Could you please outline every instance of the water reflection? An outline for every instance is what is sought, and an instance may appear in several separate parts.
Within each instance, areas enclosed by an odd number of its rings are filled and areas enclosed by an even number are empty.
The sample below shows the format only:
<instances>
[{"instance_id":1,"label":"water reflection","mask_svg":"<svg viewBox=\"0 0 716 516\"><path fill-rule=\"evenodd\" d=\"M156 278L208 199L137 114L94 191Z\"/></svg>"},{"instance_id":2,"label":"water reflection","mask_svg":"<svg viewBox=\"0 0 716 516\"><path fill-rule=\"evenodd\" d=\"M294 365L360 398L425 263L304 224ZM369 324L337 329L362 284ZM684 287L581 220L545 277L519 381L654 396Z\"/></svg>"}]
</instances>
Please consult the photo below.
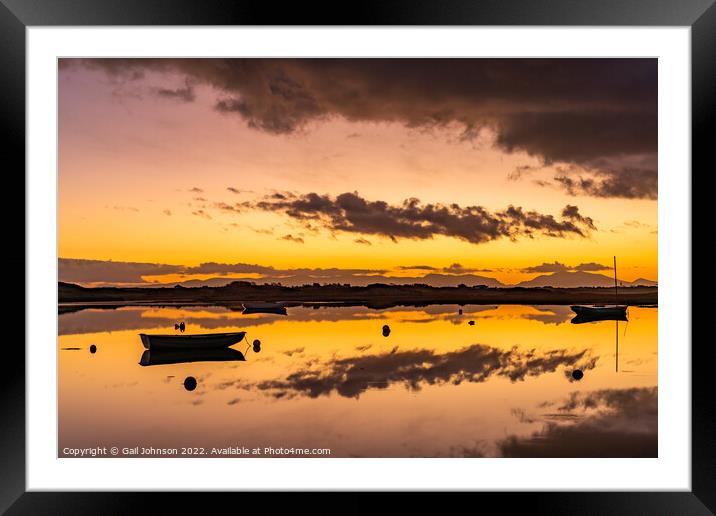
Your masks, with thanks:
<instances>
[{"instance_id":1,"label":"water reflection","mask_svg":"<svg viewBox=\"0 0 716 516\"><path fill-rule=\"evenodd\" d=\"M175 364L199 362L208 362L245 361L244 354L237 350L230 348L224 349L209 349L203 350L199 349L183 350L145 350L140 359L139 364L145 366Z\"/></svg>"},{"instance_id":2,"label":"water reflection","mask_svg":"<svg viewBox=\"0 0 716 516\"><path fill-rule=\"evenodd\" d=\"M93 446L106 441L108 446L220 446L239 440L248 447L283 446L331 448L333 457L567 456L571 457L656 455L657 308L630 307L628 335L622 334L618 320L569 325L570 313L558 306L475 306L439 305L375 310L363 307L291 306L287 316L268 314L246 315L226 307L130 307L69 311L60 316L59 358L59 448ZM145 331L172 334L177 321L186 321L186 334L248 332L247 344L219 350L143 354L137 334ZM90 353L64 352L62 348L90 349ZM389 339L382 336L385 325L391 330Z\"/></svg>"},{"instance_id":3,"label":"water reflection","mask_svg":"<svg viewBox=\"0 0 716 516\"><path fill-rule=\"evenodd\" d=\"M231 307L207 306L116 306L75 307L70 311L60 311L59 324L59 335L69 335L95 332L152 329L170 326L178 330L176 319L182 316L186 321L185 325L210 330L235 325L245 328L278 323L286 318L275 313L254 312L247 314ZM456 305L433 305L421 307L406 306L385 310L374 309L361 306L342 307L331 305L295 306L291 310L290 320L296 322L328 322L382 320L386 313L402 316L397 322L408 323L424 323L440 321L448 321L456 325L464 324L470 318L480 317L484 319L505 318L520 318L558 325L570 321L571 311L566 306L523 306L521 311L506 314L494 305L468 305L458 309Z\"/></svg>"},{"instance_id":4,"label":"water reflection","mask_svg":"<svg viewBox=\"0 0 716 516\"><path fill-rule=\"evenodd\" d=\"M606 321L628 321L626 314L612 315L588 314L579 314L574 317L571 321L572 324L581 324L593 322Z\"/></svg>"},{"instance_id":5,"label":"water reflection","mask_svg":"<svg viewBox=\"0 0 716 516\"><path fill-rule=\"evenodd\" d=\"M542 417L543 428L526 436L511 436L498 443L501 456L508 457L656 457L658 453L657 424L658 418L658 400L656 387L645 388L609 389L586 393L572 393L557 410L559 415L573 416L558 420Z\"/></svg>"},{"instance_id":6,"label":"water reflection","mask_svg":"<svg viewBox=\"0 0 716 516\"><path fill-rule=\"evenodd\" d=\"M425 349L400 351L396 348L387 353L333 360L316 364L313 368L300 370L291 374L285 379L267 380L256 385L259 389L273 392L273 396L280 397L302 394L315 398L335 391L341 396L358 398L360 394L369 389L384 389L393 384L401 384L412 390L420 390L423 385L449 384L458 385L464 382L484 382L493 375L507 378L514 382L556 371L559 367L569 367L579 364L580 369L594 369L598 357L591 357L588 350L571 352L564 349L549 350L544 352L533 350L521 351L516 348L505 350L478 344L452 352L440 353Z\"/></svg>"}]
</instances>

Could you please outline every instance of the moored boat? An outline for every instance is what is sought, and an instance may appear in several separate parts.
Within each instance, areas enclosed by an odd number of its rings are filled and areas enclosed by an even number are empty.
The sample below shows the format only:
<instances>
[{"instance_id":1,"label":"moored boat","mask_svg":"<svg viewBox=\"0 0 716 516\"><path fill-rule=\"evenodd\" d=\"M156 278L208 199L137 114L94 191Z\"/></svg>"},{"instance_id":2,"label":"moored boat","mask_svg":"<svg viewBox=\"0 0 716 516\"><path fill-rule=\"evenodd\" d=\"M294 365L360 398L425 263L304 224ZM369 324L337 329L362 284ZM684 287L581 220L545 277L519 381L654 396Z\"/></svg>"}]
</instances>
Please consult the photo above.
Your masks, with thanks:
<instances>
[{"instance_id":1,"label":"moored boat","mask_svg":"<svg viewBox=\"0 0 716 516\"><path fill-rule=\"evenodd\" d=\"M605 316L612 316L616 317L621 316L625 316L628 307L625 305L615 305L611 306L569 306L577 315L588 317Z\"/></svg>"},{"instance_id":2,"label":"moored boat","mask_svg":"<svg viewBox=\"0 0 716 516\"><path fill-rule=\"evenodd\" d=\"M616 257L614 257L614 277L615 299L615 304L606 306L602 305L587 306L579 305L570 306L571 310L578 315L572 322L576 323L603 320L626 320L627 305L618 305L618 288L616 266ZM576 319L581 319L578 322Z\"/></svg>"},{"instance_id":3,"label":"moored boat","mask_svg":"<svg viewBox=\"0 0 716 516\"><path fill-rule=\"evenodd\" d=\"M243 340L246 332L243 332L188 335L157 335L139 334L144 346L147 350L170 350L193 349L217 349L226 348Z\"/></svg>"}]
</instances>

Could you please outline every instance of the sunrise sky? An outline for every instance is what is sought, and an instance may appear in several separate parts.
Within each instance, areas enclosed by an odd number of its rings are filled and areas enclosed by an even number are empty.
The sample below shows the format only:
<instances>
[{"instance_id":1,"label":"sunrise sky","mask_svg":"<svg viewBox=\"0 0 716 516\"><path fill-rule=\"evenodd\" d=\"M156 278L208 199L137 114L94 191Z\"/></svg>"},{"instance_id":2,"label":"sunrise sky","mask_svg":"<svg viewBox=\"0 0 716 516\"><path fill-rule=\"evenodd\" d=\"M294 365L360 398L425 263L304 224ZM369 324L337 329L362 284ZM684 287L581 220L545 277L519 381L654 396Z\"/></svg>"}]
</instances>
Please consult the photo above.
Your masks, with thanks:
<instances>
[{"instance_id":1,"label":"sunrise sky","mask_svg":"<svg viewBox=\"0 0 716 516\"><path fill-rule=\"evenodd\" d=\"M583 271L610 274L612 255L618 256L620 280L657 279L657 60L653 59L410 59L276 60L270 59L114 60L60 60L59 78L59 237L60 279L88 285L161 283L220 277L291 282L367 282L365 278L479 275L511 285L548 272Z\"/></svg>"}]
</instances>

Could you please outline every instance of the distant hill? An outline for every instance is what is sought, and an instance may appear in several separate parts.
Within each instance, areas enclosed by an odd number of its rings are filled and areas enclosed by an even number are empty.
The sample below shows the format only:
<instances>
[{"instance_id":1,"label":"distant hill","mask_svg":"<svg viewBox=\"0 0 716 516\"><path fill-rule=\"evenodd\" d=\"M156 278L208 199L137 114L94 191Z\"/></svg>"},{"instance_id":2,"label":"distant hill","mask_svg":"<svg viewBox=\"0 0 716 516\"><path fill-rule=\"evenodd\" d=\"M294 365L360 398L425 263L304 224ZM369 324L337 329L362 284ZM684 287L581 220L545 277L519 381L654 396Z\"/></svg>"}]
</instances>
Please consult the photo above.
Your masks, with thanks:
<instances>
[{"instance_id":1,"label":"distant hill","mask_svg":"<svg viewBox=\"0 0 716 516\"><path fill-rule=\"evenodd\" d=\"M428 284L435 287L456 287L462 284L469 286L483 285L489 287L501 287L506 285L494 278L471 274L455 275L432 273L422 277L395 277L380 275L335 277L328 280L320 278L312 280L305 277L295 278L289 277L281 280L282 285L289 286L299 286L305 284L310 284L314 281L322 284L333 283L343 284L348 283L354 286L366 286L370 284L379 283L390 285ZM171 287L178 285L186 287L219 287L227 285L237 280L250 281L258 285L273 282L277 280L265 280L250 278L236 278L214 277L203 280L196 279L169 283L150 283L136 286L142 288Z\"/></svg>"},{"instance_id":2,"label":"distant hill","mask_svg":"<svg viewBox=\"0 0 716 516\"><path fill-rule=\"evenodd\" d=\"M640 279L635 280L630 283L630 286L658 286L658 282L656 281L651 280L642 278L638 278Z\"/></svg>"},{"instance_id":3,"label":"distant hill","mask_svg":"<svg viewBox=\"0 0 716 516\"><path fill-rule=\"evenodd\" d=\"M380 283L388 285L407 285L426 284L436 288L466 286L471 287L483 285L490 288L533 287L575 288L584 287L613 287L614 283L613 277L607 275L577 271L571 272L566 271L537 276L531 280L521 282L515 285L505 284L494 278L472 274L453 275L447 274L432 273L419 277L394 277L382 275L353 276L309 279L305 277L289 277L281 279L281 285L289 287L300 286L316 282L322 285L331 284L349 284L356 287L364 287L371 284ZM180 286L189 288L198 287L222 287L237 281L247 281L257 285L271 284L274 280L270 281L253 278L239 278L213 277L202 280L195 279L177 282L136 284L126 287L135 288L156 288ZM620 286L659 286L656 281L640 278L632 282L620 280Z\"/></svg>"},{"instance_id":4,"label":"distant hill","mask_svg":"<svg viewBox=\"0 0 716 516\"><path fill-rule=\"evenodd\" d=\"M545 287L550 286L562 288L591 287L614 287L614 278L606 275L579 271L572 272L566 271L549 274L541 275L531 280L520 282L516 286L522 287ZM632 282L619 280L619 286L657 286L657 282L640 278Z\"/></svg>"},{"instance_id":5,"label":"distant hill","mask_svg":"<svg viewBox=\"0 0 716 516\"><path fill-rule=\"evenodd\" d=\"M121 306L129 304L218 304L235 307L246 301L276 301L293 303L332 302L343 304L367 306L373 308L385 308L398 305L453 304L567 304L604 303L612 301L614 293L612 288L555 288L495 287L479 286L435 287L424 284L406 285L393 285L378 283L362 286L352 286L343 284L295 286L259 285L244 281L235 281L219 288L206 286L190 288L182 286L151 288L104 287L88 288L73 284L60 282L58 286L59 303L101 304L105 306ZM620 302L627 304L656 304L658 300L658 287L629 287L620 292Z\"/></svg>"}]
</instances>

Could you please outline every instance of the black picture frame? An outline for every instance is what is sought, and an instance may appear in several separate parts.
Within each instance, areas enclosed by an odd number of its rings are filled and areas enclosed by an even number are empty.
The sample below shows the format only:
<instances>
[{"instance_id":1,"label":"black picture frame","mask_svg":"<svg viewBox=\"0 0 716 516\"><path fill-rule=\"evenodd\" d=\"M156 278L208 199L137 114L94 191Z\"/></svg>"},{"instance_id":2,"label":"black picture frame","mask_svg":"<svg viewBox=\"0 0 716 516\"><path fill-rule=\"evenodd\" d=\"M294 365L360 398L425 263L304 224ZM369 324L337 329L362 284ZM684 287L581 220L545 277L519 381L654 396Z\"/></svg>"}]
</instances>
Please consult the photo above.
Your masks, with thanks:
<instances>
[{"instance_id":1,"label":"black picture frame","mask_svg":"<svg viewBox=\"0 0 716 516\"><path fill-rule=\"evenodd\" d=\"M365 1L349 4L295 3L279 6L272 2L212 0L122 0L0 0L0 119L3 126L1 142L5 184L16 192L24 189L25 150L25 30L31 26L196 25L438 25L687 26L691 28L692 117L692 171L683 171L685 181L692 180L695 170L706 171L716 117L716 0L609 0L597 3L586 0L440 0ZM239 495L243 503L258 504L270 512L285 496L239 493L134 493L26 492L25 439L25 351L18 338L6 340L2 355L4 387L0 395L0 510L9 514L125 514L145 511L155 503L161 504L160 513L206 512L209 496L213 507L222 502L234 505ZM716 420L709 379L708 338L692 347L692 490L688 492L634 492L470 493L451 496L469 497L473 500L452 499L450 504L474 503L474 496L480 497L480 506L489 500L504 508L550 514L713 514L716 510ZM24 195L13 194L15 207L10 200L2 203L6 236L10 236L14 251L0 257L5 270L25 270L25 227L15 222L21 209L24 214ZM376 510L375 502L351 493L352 500L341 505L362 512ZM18 273L5 280L12 292L25 292ZM298 495L308 507L322 507L317 495L308 493ZM8 309L9 319L19 321L26 304L17 303ZM428 509L431 502L421 495L411 495L409 504ZM688 348L691 342L670 343Z\"/></svg>"}]
</instances>

